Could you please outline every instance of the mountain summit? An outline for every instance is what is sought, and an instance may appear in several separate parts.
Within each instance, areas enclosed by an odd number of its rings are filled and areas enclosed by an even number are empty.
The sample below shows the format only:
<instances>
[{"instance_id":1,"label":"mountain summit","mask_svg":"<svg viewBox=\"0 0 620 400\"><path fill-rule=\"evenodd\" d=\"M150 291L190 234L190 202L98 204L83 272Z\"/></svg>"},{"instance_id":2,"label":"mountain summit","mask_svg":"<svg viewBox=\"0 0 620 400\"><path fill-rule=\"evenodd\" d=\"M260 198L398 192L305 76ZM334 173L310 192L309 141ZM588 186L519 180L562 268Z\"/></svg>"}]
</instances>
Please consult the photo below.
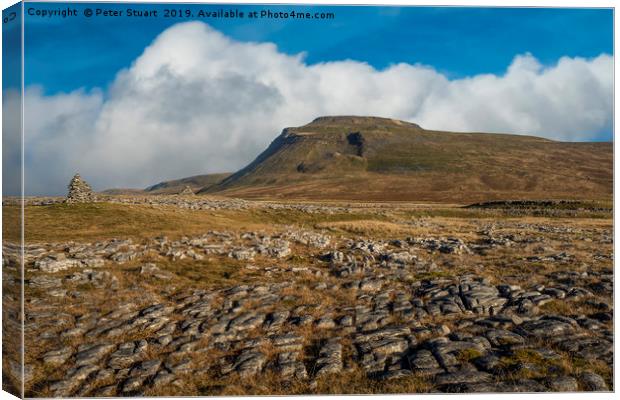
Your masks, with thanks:
<instances>
[{"instance_id":1,"label":"mountain summit","mask_svg":"<svg viewBox=\"0 0 620 400\"><path fill-rule=\"evenodd\" d=\"M413 123L386 118L355 116L327 116L317 118L308 124L300 127L286 128L252 163L215 185L204 188L200 191L241 197L268 198L327 199L464 202L511 198L608 198L612 192L613 147L611 143L575 143L559 142L532 136L486 133L461 133L426 130Z\"/></svg>"}]
</instances>

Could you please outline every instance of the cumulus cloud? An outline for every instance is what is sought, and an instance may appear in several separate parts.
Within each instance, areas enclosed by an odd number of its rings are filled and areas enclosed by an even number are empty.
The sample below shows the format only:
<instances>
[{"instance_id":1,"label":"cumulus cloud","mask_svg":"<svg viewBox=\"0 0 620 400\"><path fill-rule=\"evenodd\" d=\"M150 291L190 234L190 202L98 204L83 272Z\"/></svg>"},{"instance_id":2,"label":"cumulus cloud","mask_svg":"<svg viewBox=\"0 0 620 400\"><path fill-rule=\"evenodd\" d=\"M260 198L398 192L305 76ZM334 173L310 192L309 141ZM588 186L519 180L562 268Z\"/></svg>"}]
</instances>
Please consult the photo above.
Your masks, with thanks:
<instances>
[{"instance_id":1,"label":"cumulus cloud","mask_svg":"<svg viewBox=\"0 0 620 400\"><path fill-rule=\"evenodd\" d=\"M2 120L2 157L3 161L2 178L2 190L4 196L21 194L21 133L21 105L19 91L15 89L5 89L2 99L2 112L4 116Z\"/></svg>"},{"instance_id":2,"label":"cumulus cloud","mask_svg":"<svg viewBox=\"0 0 620 400\"><path fill-rule=\"evenodd\" d=\"M109 90L77 91L48 97L40 87L28 88L25 95L26 182L26 192L33 194L61 194L73 172L78 171L98 189L113 187L144 187L162 180L209 172L234 171L248 163L273 140L283 127L303 125L318 116L345 114L384 116L415 122L428 129L505 132L536 135L554 139L580 141L593 139L602 132L611 131L612 120L613 58L604 54L592 59L563 57L553 66L543 66L531 54L517 55L503 75L486 74L452 80L429 66L396 64L380 71L365 63L348 60L307 65L302 54L292 56L279 52L275 44L234 41L200 21L175 25L160 34L128 68L118 72Z\"/></svg>"}]
</instances>

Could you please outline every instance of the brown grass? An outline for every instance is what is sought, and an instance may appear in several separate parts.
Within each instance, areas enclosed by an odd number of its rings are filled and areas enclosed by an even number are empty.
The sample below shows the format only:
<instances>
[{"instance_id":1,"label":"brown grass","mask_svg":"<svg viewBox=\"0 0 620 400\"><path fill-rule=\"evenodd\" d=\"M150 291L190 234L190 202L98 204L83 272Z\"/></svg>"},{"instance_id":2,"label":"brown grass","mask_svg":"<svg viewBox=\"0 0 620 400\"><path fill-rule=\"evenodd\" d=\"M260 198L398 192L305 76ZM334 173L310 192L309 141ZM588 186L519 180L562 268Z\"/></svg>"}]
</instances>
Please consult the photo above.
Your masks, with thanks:
<instances>
[{"instance_id":1,"label":"brown grass","mask_svg":"<svg viewBox=\"0 0 620 400\"><path fill-rule=\"evenodd\" d=\"M487 217L430 205L392 205L383 213L379 205L354 205L352 213L310 214L289 210L195 211L163 207L99 203L90 205L29 207L26 211L28 241L91 241L113 237L132 238L137 242L163 234L173 238L202 234L212 229L240 232L246 230L271 232L285 230L289 226L327 230L334 239L366 236L376 239L434 236L454 236L468 240L477 240L480 227L490 222ZM30 309L47 309L78 316L93 312L105 314L123 304L132 303L138 308L156 302L167 302L168 297L178 293L187 293L194 289L218 289L244 283L294 282L293 288L282 290L281 294L295 296L293 300L266 306L253 302L241 304L245 309L269 312L278 309L292 310L299 305L317 305L302 312L316 317L329 311L334 318L341 316L340 306L354 306L361 291L337 289L314 290L318 282L336 283L341 280L330 275L317 277L310 274L285 272L286 267L301 265L328 271L327 263L318 260L317 255L326 251L293 244L293 255L279 260L258 256L252 261L237 261L222 255L208 255L202 260L185 259L176 261L154 254L121 265L108 263L101 269L111 272L118 279L120 289L112 292L87 285L69 287L82 293L82 297L61 299L45 297L45 291L27 288L27 299L45 299L45 303L31 303ZM418 280L457 276L472 272L488 278L493 283L511 283L528 287L536 283L548 284L547 274L556 270L577 269L595 270L610 267L607 261L592 261L593 251L611 253L613 245L602 245L596 242L566 241L567 233L541 233L535 228L510 227L512 222L574 227L593 237L600 234L592 230L611 230L612 219L562 219L526 217L500 219L508 224L498 230L504 234L515 233L523 237L545 237L557 253L567 244L571 246L567 251L577 259L569 264L549 262L530 263L521 259L532 252L537 243L491 249L488 255L427 254L424 250L417 253L422 260L437 262L437 269L429 270L420 265L412 266L410 279ZM387 382L368 380L363 370L355 368L341 375L321 378L312 388L308 382L284 381L274 374L267 373L259 378L241 379L236 376L218 377L204 369L204 365L214 365L223 355L214 350L191 354L199 367L191 373L180 376L178 385L149 389L147 395L174 395L327 394L418 393L432 391L432 382L419 375ZM540 364L544 372L530 375L524 372L513 377L541 377L554 366L565 374L574 375L586 370L598 372L610 383L611 369L602 362L579 359L556 348L562 359L550 362L531 353L522 352L505 361L508 366L521 361ZM37 340L37 330L27 337L29 362L35 365L35 383L63 377L68 367L44 368L39 358L42 353L66 345L76 348L79 344L100 339L53 340L47 343ZM542 306L541 312L565 315L588 314L597 311L585 301L569 302L561 299ZM307 339L309 351L319 350L315 341L334 335L334 331L317 329L311 326L289 328ZM174 275L170 282L139 274L139 265L152 261L161 269ZM442 323L454 328L455 317L428 317L418 322L429 327ZM150 332L134 332L116 339L126 341L149 337ZM17 208L3 207L4 215L14 218L19 213ZM458 355L461 362L467 362L479 355L469 352ZM44 396L51 395L36 384L29 393ZM276 265L283 270L267 276L264 269ZM251 332L251 337L263 337L266 333L259 328ZM351 352L350 340L343 338L344 352ZM267 346L262 349L272 359L275 353ZM69 324L54 327L56 332L69 328ZM549 343L538 343L539 348L553 348ZM408 282L396 282L397 288L407 287ZM54 275L61 277L74 271L64 271ZM257 270L245 268L248 264L256 266ZM396 314L393 322L402 322ZM27 271L28 278L36 271ZM152 356L165 357L152 352Z\"/></svg>"},{"instance_id":2,"label":"brown grass","mask_svg":"<svg viewBox=\"0 0 620 400\"><path fill-rule=\"evenodd\" d=\"M416 230L403 225L391 222L371 220L358 220L354 221L345 221L320 223L315 226L320 229L326 229L338 232L338 231L368 236L380 234L383 235L412 234Z\"/></svg>"}]
</instances>

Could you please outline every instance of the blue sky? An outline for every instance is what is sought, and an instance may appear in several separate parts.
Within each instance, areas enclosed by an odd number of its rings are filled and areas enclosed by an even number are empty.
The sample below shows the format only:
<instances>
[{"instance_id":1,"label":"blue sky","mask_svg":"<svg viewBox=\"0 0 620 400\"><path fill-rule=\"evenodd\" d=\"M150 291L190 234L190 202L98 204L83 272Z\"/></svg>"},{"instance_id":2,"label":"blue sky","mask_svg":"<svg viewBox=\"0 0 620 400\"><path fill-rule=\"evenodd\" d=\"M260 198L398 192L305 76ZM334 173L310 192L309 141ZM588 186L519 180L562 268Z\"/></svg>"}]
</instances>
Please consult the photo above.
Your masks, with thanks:
<instances>
[{"instance_id":1,"label":"blue sky","mask_svg":"<svg viewBox=\"0 0 620 400\"><path fill-rule=\"evenodd\" d=\"M285 11L291 10L332 11L337 17L330 21L255 20L243 19L209 19L205 21L231 38L243 41L273 42L286 54L307 53L306 63L351 59L366 62L378 69L400 62L430 65L451 79L483 73L502 74L516 54L531 53L543 64L551 64L563 56L594 57L602 53L611 54L613 50L612 11L607 9L480 8L394 7L331 7L269 6L270 9ZM129 65L159 33L173 24L187 19L86 18L81 15L84 8L97 8L95 4L76 4L80 16L66 19L26 17L26 84L41 84L48 94L80 88L104 87L112 81L117 71ZM131 7L139 9L165 9L165 5L121 5L107 4L102 7L122 10ZM233 8L229 5L187 5L183 8L210 10ZM64 7L62 3L29 3L27 7L55 9ZM242 6L237 8L247 12L266 8L262 6Z\"/></svg>"},{"instance_id":2,"label":"blue sky","mask_svg":"<svg viewBox=\"0 0 620 400\"><path fill-rule=\"evenodd\" d=\"M3 61L3 75L2 73L3 88L11 87L18 88L21 84L21 26L20 19L14 16L19 14L19 3L3 10L3 21L6 17L7 21L3 26L3 43L2 47Z\"/></svg>"},{"instance_id":3,"label":"blue sky","mask_svg":"<svg viewBox=\"0 0 620 400\"><path fill-rule=\"evenodd\" d=\"M410 121L432 130L526 134L562 141L608 141L613 139L613 15L611 9L379 7L318 7L286 6L174 5L174 9L189 9L194 13L236 9L245 13L246 19L209 19L162 18L166 5L27 3L26 10L56 10L76 7L78 17L48 18L25 16L25 62L24 125L26 194L63 194L70 176L79 171L97 190L113 187L145 187L161 181L205 173L234 172L251 162L285 127L300 126L321 115L373 115ZM250 19L248 13L267 9L276 12L334 12L332 20ZM159 10L158 18L84 17L85 8L116 10ZM20 98L3 97L3 111L7 116L19 110ZM20 52L4 47L4 56L12 59ZM4 88L16 82L5 78Z\"/></svg>"}]
</instances>

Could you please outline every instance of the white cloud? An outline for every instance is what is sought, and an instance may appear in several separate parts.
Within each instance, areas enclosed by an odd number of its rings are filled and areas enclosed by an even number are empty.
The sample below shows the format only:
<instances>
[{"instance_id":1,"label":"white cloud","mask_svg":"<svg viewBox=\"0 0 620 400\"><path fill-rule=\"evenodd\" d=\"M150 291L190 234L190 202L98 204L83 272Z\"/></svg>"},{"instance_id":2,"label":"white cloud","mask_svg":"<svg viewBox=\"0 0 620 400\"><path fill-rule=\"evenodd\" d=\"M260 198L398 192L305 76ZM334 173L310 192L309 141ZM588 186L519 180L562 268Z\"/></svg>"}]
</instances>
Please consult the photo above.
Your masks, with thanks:
<instances>
[{"instance_id":1,"label":"white cloud","mask_svg":"<svg viewBox=\"0 0 620 400\"><path fill-rule=\"evenodd\" d=\"M198 21L175 25L161 34L129 68L119 72L107 94L97 91L46 96L40 88L29 88L26 94L27 193L63 193L71 175L77 170L98 189L113 187L143 187L161 180L209 172L234 171L248 163L273 140L283 127L301 125L321 115L355 114L381 116L409 120L429 129L506 132L537 135L560 140L590 140L612 126L613 58L607 54L591 59L563 57L556 65L544 67L530 54L516 56L504 75L483 75L451 80L429 66L398 64L379 71L367 64L350 60L310 65L304 64L304 54L292 56L280 53L274 44L236 42Z\"/></svg>"},{"instance_id":2,"label":"white cloud","mask_svg":"<svg viewBox=\"0 0 620 400\"><path fill-rule=\"evenodd\" d=\"M21 173L21 137L20 133L21 127L21 105L19 91L14 89L5 89L2 99L2 112L3 116L2 123L2 157L3 161L2 166L2 187L3 195L15 195L21 193L21 182L22 178Z\"/></svg>"}]
</instances>

